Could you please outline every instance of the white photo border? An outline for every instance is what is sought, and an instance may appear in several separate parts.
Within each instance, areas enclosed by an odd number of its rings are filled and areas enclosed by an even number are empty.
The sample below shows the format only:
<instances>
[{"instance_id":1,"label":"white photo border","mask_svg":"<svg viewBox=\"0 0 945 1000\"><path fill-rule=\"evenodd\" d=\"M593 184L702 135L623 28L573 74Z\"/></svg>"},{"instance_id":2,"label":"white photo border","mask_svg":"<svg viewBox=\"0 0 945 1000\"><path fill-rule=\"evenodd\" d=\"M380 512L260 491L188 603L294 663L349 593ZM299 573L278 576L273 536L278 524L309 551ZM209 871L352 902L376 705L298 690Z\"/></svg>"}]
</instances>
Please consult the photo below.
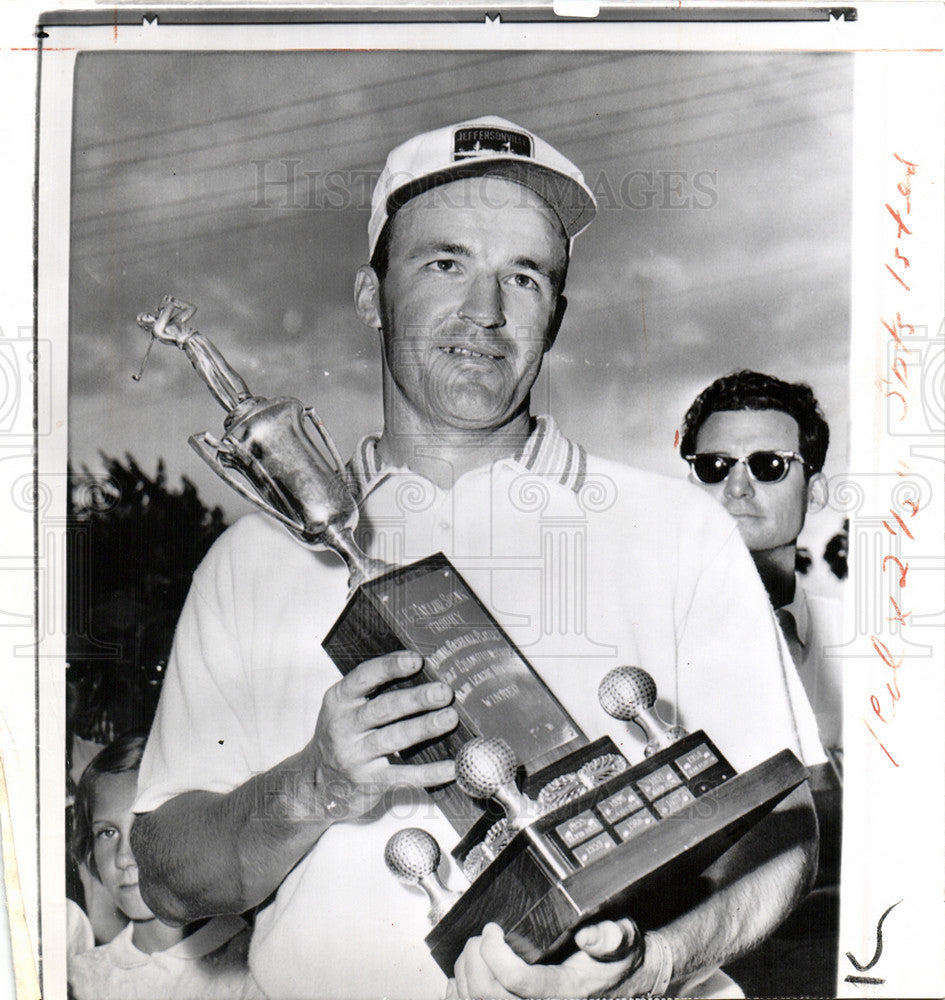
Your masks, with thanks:
<instances>
[{"instance_id":1,"label":"white photo border","mask_svg":"<svg viewBox=\"0 0 945 1000\"><path fill-rule=\"evenodd\" d=\"M945 836L945 780L942 775L943 657L943 532L941 351L945 330L943 233L943 22L940 4L857 4L857 19L783 23L531 22L483 17L481 23L419 20L407 23L238 24L212 8L201 8L206 24L172 24L148 21L131 7L110 21L104 10L93 14L105 24L49 25L42 41L39 135L37 362L38 478L32 481L31 435L18 427L0 441L11 487L3 496L12 518L34 537L42 606L24 608L21 592L2 608L40 616L32 623L42 642L37 660L22 657L23 639L2 650L17 702L16 712L4 709L4 760L19 759L24 777L10 782L19 845L37 836L29 773L38 767L40 846L17 847L31 938L41 943L44 996L64 996L63 816L64 634L39 625L64 606L65 571L52 554L62 551L66 483L68 282L71 100L75 61L80 51L216 50L232 52L278 48L533 49L759 51L844 51L855 52L853 258L850 376L853 407L849 474L840 486L849 499L852 570L844 621L854 639L845 669L845 835L838 996L936 996L944 993L942 879ZM923 338L921 369L881 324L897 314ZM882 568L889 553L915 568L906 585ZM902 211L909 189L911 230L904 234L893 213ZM24 320L11 325L4 315L3 337L23 340ZM29 737L36 695L40 716L34 751ZM889 623L891 600L911 621ZM882 937L876 937L879 916L892 905Z\"/></svg>"}]
</instances>

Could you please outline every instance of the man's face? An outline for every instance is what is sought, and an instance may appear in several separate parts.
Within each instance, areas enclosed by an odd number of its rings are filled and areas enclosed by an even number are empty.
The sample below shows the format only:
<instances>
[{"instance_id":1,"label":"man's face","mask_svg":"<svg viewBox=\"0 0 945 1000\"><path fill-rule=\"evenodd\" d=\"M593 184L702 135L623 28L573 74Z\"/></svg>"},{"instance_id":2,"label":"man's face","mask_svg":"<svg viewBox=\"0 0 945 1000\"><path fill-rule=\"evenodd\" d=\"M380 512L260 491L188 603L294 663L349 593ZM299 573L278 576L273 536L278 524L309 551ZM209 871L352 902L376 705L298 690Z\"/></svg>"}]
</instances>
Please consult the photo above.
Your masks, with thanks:
<instances>
[{"instance_id":1,"label":"man's face","mask_svg":"<svg viewBox=\"0 0 945 1000\"><path fill-rule=\"evenodd\" d=\"M807 510L822 506L821 495L823 476L817 473L808 484L801 462L792 462L785 479L774 483L757 482L750 475L744 463L734 464L724 481L717 484L704 484L690 476L699 486L719 500L737 522L743 540L751 552L767 551L794 544L803 526ZM698 432L696 451L700 453L715 453L736 457L745 457L757 451L785 451L799 453L799 430L794 418L778 410L717 411L708 417Z\"/></svg>"},{"instance_id":2,"label":"man's face","mask_svg":"<svg viewBox=\"0 0 945 1000\"><path fill-rule=\"evenodd\" d=\"M392 383L392 418L403 417L407 428L485 430L501 427L523 408L560 321L565 301L558 293L566 265L566 237L553 210L528 188L492 176L459 180L421 194L402 207L393 218L387 275L380 285L371 269L361 269L356 296L360 316L369 325L382 327L386 363Z\"/></svg>"}]
</instances>

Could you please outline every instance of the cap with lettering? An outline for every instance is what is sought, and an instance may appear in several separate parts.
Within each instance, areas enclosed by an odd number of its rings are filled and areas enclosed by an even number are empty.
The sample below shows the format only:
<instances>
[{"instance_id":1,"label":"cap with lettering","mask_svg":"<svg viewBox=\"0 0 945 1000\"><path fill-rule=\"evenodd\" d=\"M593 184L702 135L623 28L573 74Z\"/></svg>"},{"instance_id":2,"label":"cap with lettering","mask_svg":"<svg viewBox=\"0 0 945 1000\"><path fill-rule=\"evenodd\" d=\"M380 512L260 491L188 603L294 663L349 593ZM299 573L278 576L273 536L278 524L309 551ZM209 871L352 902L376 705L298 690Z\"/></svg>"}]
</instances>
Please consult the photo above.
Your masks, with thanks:
<instances>
[{"instance_id":1,"label":"cap with lettering","mask_svg":"<svg viewBox=\"0 0 945 1000\"><path fill-rule=\"evenodd\" d=\"M385 221L409 200L429 189L464 177L490 175L515 182L533 190L555 211L568 237L573 238L586 228L596 214L596 202L579 169L561 153L532 133L501 117L485 116L434 130L411 138L390 152L372 195L372 210L368 228L370 251L372 256Z\"/></svg>"}]
</instances>

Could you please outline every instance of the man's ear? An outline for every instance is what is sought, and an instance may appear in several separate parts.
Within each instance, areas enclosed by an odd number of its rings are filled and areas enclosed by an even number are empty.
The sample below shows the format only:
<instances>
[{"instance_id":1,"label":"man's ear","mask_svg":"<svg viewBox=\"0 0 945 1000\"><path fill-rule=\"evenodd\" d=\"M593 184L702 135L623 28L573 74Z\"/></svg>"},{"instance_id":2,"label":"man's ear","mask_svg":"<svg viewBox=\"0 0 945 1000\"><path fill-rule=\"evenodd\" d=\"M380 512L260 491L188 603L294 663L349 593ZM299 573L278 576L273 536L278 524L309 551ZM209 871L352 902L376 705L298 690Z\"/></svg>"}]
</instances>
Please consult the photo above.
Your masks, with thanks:
<instances>
[{"instance_id":1,"label":"man's ear","mask_svg":"<svg viewBox=\"0 0 945 1000\"><path fill-rule=\"evenodd\" d=\"M815 513L821 510L826 506L828 499L828 492L827 479L821 471L812 475L807 485L807 511L810 513Z\"/></svg>"},{"instance_id":2,"label":"man's ear","mask_svg":"<svg viewBox=\"0 0 945 1000\"><path fill-rule=\"evenodd\" d=\"M357 314L362 323L372 329L379 330L382 325L380 309L380 281L375 271L368 265L361 265L356 274L354 288L354 301Z\"/></svg>"},{"instance_id":3,"label":"man's ear","mask_svg":"<svg viewBox=\"0 0 945 1000\"><path fill-rule=\"evenodd\" d=\"M553 346L559 331L568 304L565 296L562 294L557 297L554 314L548 332L545 342L544 351L547 352Z\"/></svg>"}]
</instances>

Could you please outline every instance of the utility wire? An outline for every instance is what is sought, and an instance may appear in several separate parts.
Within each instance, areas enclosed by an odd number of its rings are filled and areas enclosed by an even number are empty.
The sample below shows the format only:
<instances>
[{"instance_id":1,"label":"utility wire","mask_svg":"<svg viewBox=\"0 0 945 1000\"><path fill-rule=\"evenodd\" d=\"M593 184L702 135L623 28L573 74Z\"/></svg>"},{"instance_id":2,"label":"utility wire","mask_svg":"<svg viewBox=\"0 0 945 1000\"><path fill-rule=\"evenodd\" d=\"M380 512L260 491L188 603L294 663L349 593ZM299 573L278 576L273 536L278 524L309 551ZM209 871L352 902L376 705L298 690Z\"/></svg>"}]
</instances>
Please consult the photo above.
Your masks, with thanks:
<instances>
[{"instance_id":1,"label":"utility wire","mask_svg":"<svg viewBox=\"0 0 945 1000\"><path fill-rule=\"evenodd\" d=\"M273 115L293 108L310 106L317 101L327 102L354 95L359 95L374 89L389 88L403 82L410 82L443 72L452 72L473 67L484 67L494 63L508 61L518 54L514 53L484 59L479 59L421 72L414 72L374 83L357 85L341 90L328 92L280 103L215 117L211 119L180 124L159 129L149 130L110 139L92 141L76 146L75 152L84 152L137 141L150 141L189 130L216 127L223 123L235 122L263 115Z\"/></svg>"},{"instance_id":2,"label":"utility wire","mask_svg":"<svg viewBox=\"0 0 945 1000\"><path fill-rule=\"evenodd\" d=\"M348 113L336 117L316 120L253 134L236 140L230 137L195 147L139 156L76 169L76 175L107 170L117 167L145 163L170 156L188 157L194 154L264 139L284 137L327 125L343 122L349 125L359 117L366 119L390 111L395 112L406 107L430 103L430 98L425 96L409 102L399 101L389 106L368 109L355 116ZM718 69L684 78L656 81L603 92L594 92L572 97L570 102L598 100L602 97L620 97L658 87L679 86L722 75ZM452 104L460 97L495 86L507 86L549 76L546 68L517 78L480 82L464 90L450 92L448 99ZM657 107L696 101L711 95L745 91L738 83L713 91L685 95ZM375 133L357 140L345 141L348 145L399 137L404 129L399 128L385 133ZM536 105L520 107L518 113L536 113L559 110L560 104L543 102ZM567 72L579 72L613 60L610 54L598 60L585 61L579 66L571 66ZM332 149L338 142L327 142L295 151L296 155ZM188 171L193 174L245 161L238 160L214 163ZM809 79L811 74L805 70L788 77L780 77L776 82L782 84L796 78ZM622 110L627 114L655 106L643 103ZM110 179L98 184L85 185L85 191L109 185ZM566 124L586 123L586 114Z\"/></svg>"},{"instance_id":3,"label":"utility wire","mask_svg":"<svg viewBox=\"0 0 945 1000\"><path fill-rule=\"evenodd\" d=\"M733 130L727 133L718 133L681 139L670 143L663 142L647 147L636 147L628 151L626 155L635 158L685 145L713 142L719 142L780 127L785 127L821 119L819 115L784 120L770 121L757 127ZM97 236L115 236L127 231L138 231L156 226L163 226L178 222L194 222L204 218L234 211L246 211L248 206L241 204L223 204L207 208L200 212L187 211L164 217L151 223L133 221L121 226L103 227L92 232L80 234L77 238L81 243ZM196 195L158 205L131 209L135 212L160 211L172 205L182 205L197 201L206 201L206 195ZM606 162L619 160L624 154L611 152L581 162L585 173L589 167ZM258 195L259 183L230 190L226 194L238 195L255 191ZM378 164L359 168L366 176L373 170L376 175L380 168ZM110 251L80 251L78 255L80 259L89 254L94 255ZM832 113L839 113L846 109L840 108ZM312 192L308 191L308 198L311 203ZM298 205L299 210L305 210L306 206Z\"/></svg>"},{"instance_id":4,"label":"utility wire","mask_svg":"<svg viewBox=\"0 0 945 1000\"><path fill-rule=\"evenodd\" d=\"M113 247L80 251L73 256L73 260L78 261L110 255L120 254L122 263L140 262L142 253L148 256L155 250L168 246L179 246L182 242L191 243L204 241L244 230L249 231L281 221L292 221L290 216L278 216L253 223L245 223L220 229L209 230L185 236L179 235L129 247ZM721 141L746 135L803 124L816 120L821 116L803 116L794 119L768 122L755 128L736 130L727 134L710 137L715 141ZM674 143L662 143L640 151L638 155L695 142L706 141L706 137L688 138ZM609 155L585 162L589 165L616 158Z\"/></svg>"},{"instance_id":5,"label":"utility wire","mask_svg":"<svg viewBox=\"0 0 945 1000\"><path fill-rule=\"evenodd\" d=\"M352 120L361 117L365 118L418 105L430 104L430 94L423 93L408 101L401 100L389 105L371 109L354 116L348 111L326 118L321 118L301 123L288 130L283 127L255 132L251 138L252 141L283 136L342 123L350 126ZM74 172L74 176L98 173L102 170L134 165L165 158L189 156L234 144L234 140L230 138L192 147L147 154L114 161L106 164L77 168ZM480 82L468 88L452 92L448 95L450 101L485 88L526 82L531 79L548 76L547 68L536 72L498 82L493 80ZM596 60L590 60L575 69L583 69L610 60L610 56ZM329 149L335 143L326 143L321 146L309 147L309 149ZM88 185L89 189L102 185Z\"/></svg>"},{"instance_id":6,"label":"utility wire","mask_svg":"<svg viewBox=\"0 0 945 1000\"><path fill-rule=\"evenodd\" d=\"M615 118L630 116L638 111L655 111L701 99L726 94L738 89L737 87L725 87L698 95L694 98L684 97L654 105L641 105L636 108L624 109L597 116L591 124L597 127ZM158 210L161 206L131 206L104 213L94 213L74 218L74 225L88 221L98 221L125 214ZM217 199L258 191L259 184L258 179L254 185L243 185L220 192L214 192L210 197ZM203 192L162 203L166 206L178 206L207 200L208 196ZM359 165L340 166L331 171L336 173L379 171L380 165L366 167ZM822 93L818 79L810 80L809 76L804 76L805 82L813 82L812 90L793 91L789 97L807 96L811 93ZM786 99L782 94L753 101L749 110ZM676 126L691 120L704 120L705 114L697 111L692 114L674 120ZM663 121L646 124L636 124L634 133L665 125ZM560 128L567 128L575 124L586 124L586 118L578 117L561 124ZM620 96L631 91L619 89L603 95L589 95L589 97ZM101 227L85 234L94 235L100 232L114 232L121 231L106 227ZM355 140L347 145L353 146L377 140L377 135L363 140ZM201 168L190 172L188 176L210 169L219 170L226 168L213 164L210 168ZM288 153L278 159L292 161L295 157ZM247 160L233 161L233 165L246 166ZM194 217L214 212L212 208L198 214ZM134 223L122 228L135 228ZM577 137L571 135L570 140L575 141ZM712 117L721 117L716 113ZM596 160L583 162L600 162ZM634 150L634 155L640 151Z\"/></svg>"}]
</instances>

